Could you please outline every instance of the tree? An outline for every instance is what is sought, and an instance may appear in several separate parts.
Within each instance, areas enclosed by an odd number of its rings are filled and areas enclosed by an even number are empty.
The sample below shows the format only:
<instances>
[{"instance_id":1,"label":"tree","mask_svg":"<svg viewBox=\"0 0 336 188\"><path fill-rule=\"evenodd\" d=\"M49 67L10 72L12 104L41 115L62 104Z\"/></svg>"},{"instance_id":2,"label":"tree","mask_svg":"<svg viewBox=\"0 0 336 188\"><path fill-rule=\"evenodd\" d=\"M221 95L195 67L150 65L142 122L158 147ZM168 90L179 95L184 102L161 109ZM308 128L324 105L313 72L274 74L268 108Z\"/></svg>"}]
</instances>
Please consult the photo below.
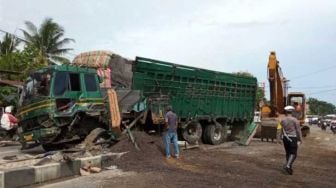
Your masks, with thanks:
<instances>
[{"instance_id":1,"label":"tree","mask_svg":"<svg viewBox=\"0 0 336 188\"><path fill-rule=\"evenodd\" d=\"M24 80L32 70L43 67L44 65L38 58L38 53L36 49L34 48L30 48L26 47L21 51L16 51L6 55L2 56L0 56L0 70L12 71L16 72L20 72L22 73L17 75L15 74L11 74L3 75L2 77L7 76L4 78L11 80Z\"/></svg>"},{"instance_id":2,"label":"tree","mask_svg":"<svg viewBox=\"0 0 336 188\"><path fill-rule=\"evenodd\" d=\"M11 35L7 33L6 33L2 40L1 42L0 40L0 56L8 55L8 54L12 53L17 50L17 46L19 45L20 41L18 39Z\"/></svg>"},{"instance_id":3,"label":"tree","mask_svg":"<svg viewBox=\"0 0 336 188\"><path fill-rule=\"evenodd\" d=\"M4 86L0 87L0 106L5 106L12 105L16 106L17 88L9 86Z\"/></svg>"},{"instance_id":4,"label":"tree","mask_svg":"<svg viewBox=\"0 0 336 188\"><path fill-rule=\"evenodd\" d=\"M265 94L263 88L259 87L257 87L256 98L256 104L257 106L256 107L258 111L259 107L260 102L265 100ZM254 77L254 75L248 72L240 71L241 72L232 73L239 76L251 77Z\"/></svg>"},{"instance_id":5,"label":"tree","mask_svg":"<svg viewBox=\"0 0 336 188\"><path fill-rule=\"evenodd\" d=\"M39 30L31 21L26 21L25 24L27 28L27 31L22 29L24 35L26 46L30 48L37 48L37 53L36 60L46 65L53 64L57 62L64 63L68 63L70 62L67 58L63 57L64 54L72 50L72 48L64 48L64 46L74 41L74 39L68 38L64 38L64 29L50 18L46 18L41 24Z\"/></svg>"},{"instance_id":6,"label":"tree","mask_svg":"<svg viewBox=\"0 0 336 188\"><path fill-rule=\"evenodd\" d=\"M332 104L324 101L321 101L317 99L313 98L309 98L307 103L309 104L309 109L311 114L321 115L334 114L336 113L336 109L335 105Z\"/></svg>"}]
</instances>

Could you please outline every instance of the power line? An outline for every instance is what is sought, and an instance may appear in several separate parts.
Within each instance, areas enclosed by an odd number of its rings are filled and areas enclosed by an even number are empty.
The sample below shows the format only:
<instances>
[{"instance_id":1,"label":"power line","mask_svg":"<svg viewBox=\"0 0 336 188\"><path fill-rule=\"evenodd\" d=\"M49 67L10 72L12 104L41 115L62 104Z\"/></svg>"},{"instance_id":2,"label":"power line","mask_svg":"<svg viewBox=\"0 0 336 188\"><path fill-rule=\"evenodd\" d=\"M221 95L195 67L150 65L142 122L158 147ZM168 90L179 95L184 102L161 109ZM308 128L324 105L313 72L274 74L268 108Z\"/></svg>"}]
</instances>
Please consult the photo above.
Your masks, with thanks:
<instances>
[{"instance_id":1,"label":"power line","mask_svg":"<svg viewBox=\"0 0 336 188\"><path fill-rule=\"evenodd\" d=\"M305 86L301 87L289 86L288 89L292 91L295 90L306 90L304 91L311 90L316 90L314 91L322 89L332 88L336 87L336 85L331 85L327 86L327 85L325 86L311 86L313 87ZM263 89L266 90L268 89ZM266 86L265 88L267 88Z\"/></svg>"},{"instance_id":2,"label":"power line","mask_svg":"<svg viewBox=\"0 0 336 188\"><path fill-rule=\"evenodd\" d=\"M28 41L19 36L16 35L12 33L6 31L2 29L0 29L0 32L7 34L9 34L22 41L27 42L28 42ZM67 52L68 54L73 56L77 56L78 55L70 52Z\"/></svg>"},{"instance_id":3,"label":"power line","mask_svg":"<svg viewBox=\"0 0 336 188\"><path fill-rule=\"evenodd\" d=\"M9 34L22 41L27 42L26 40L21 37L14 34L6 31L2 29L0 29L0 32L7 34Z\"/></svg>"},{"instance_id":4,"label":"power line","mask_svg":"<svg viewBox=\"0 0 336 188\"><path fill-rule=\"evenodd\" d=\"M300 86L298 87L292 86L292 88L305 89L315 89L326 88L335 87L336 85L326 85L322 86Z\"/></svg>"},{"instance_id":5,"label":"power line","mask_svg":"<svg viewBox=\"0 0 336 188\"><path fill-rule=\"evenodd\" d=\"M317 91L319 92L308 93L307 95L318 94L323 93L327 93L332 91L336 91L336 88L332 89L326 90Z\"/></svg>"},{"instance_id":6,"label":"power line","mask_svg":"<svg viewBox=\"0 0 336 188\"><path fill-rule=\"evenodd\" d=\"M336 68L336 65L332 66L326 68L320 69L319 70L307 73L297 76L291 78L291 80L295 79L299 79L304 77L307 76L312 76L310 75L314 74L330 70Z\"/></svg>"}]
</instances>

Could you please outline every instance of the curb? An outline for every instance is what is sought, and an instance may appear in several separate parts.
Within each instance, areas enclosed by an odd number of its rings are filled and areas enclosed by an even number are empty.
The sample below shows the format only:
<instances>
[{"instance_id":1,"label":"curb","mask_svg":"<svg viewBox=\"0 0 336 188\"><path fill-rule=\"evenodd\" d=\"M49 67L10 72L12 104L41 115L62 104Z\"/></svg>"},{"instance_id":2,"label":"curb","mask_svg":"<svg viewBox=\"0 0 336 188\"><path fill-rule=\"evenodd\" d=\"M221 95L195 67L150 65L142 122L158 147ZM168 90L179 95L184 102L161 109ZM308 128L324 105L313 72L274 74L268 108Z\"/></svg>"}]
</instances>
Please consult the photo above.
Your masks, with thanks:
<instances>
[{"instance_id":1,"label":"curb","mask_svg":"<svg viewBox=\"0 0 336 188\"><path fill-rule=\"evenodd\" d=\"M84 166L88 161L94 166L102 168L102 167L106 167L111 165L115 158L117 158L121 154L111 153L85 158L76 159L72 161L56 163L52 163L40 166L36 166L22 167L14 169L4 170L6 171L0 171L0 188L11 188L31 185L34 184L46 182L52 180L73 176L80 175L80 168Z\"/></svg>"}]
</instances>

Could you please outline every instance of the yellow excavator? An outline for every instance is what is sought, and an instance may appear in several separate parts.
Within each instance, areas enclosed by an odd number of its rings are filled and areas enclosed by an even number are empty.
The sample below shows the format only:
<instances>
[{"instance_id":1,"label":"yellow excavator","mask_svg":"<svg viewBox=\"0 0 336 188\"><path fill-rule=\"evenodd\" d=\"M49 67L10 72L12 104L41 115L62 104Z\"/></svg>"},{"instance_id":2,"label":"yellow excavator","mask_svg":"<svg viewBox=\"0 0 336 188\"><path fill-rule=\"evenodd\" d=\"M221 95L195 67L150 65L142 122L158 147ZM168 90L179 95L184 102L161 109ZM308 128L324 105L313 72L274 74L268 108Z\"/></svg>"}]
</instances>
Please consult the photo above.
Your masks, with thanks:
<instances>
[{"instance_id":1,"label":"yellow excavator","mask_svg":"<svg viewBox=\"0 0 336 188\"><path fill-rule=\"evenodd\" d=\"M292 105L295 109L293 116L297 118L300 123L303 137L309 134L310 130L308 126L304 125L305 113L305 97L304 93L298 92L294 92L288 93L288 80L283 76L281 68L279 65L279 61L277 60L275 52L271 52L269 56L268 67L268 76L270 92L270 104L264 104L261 108L261 139L272 139L272 142L276 137L276 127L280 120L284 115L284 107L288 105Z\"/></svg>"}]
</instances>

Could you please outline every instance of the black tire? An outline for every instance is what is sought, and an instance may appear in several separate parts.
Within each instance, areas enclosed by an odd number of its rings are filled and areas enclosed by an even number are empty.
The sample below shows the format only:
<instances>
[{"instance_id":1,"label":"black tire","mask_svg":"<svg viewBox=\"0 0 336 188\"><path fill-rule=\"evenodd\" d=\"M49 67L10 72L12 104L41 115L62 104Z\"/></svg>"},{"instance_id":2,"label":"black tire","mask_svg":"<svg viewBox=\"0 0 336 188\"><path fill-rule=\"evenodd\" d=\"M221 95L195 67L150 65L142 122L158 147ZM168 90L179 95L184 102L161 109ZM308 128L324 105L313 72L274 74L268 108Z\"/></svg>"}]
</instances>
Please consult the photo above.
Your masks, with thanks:
<instances>
[{"instance_id":1,"label":"black tire","mask_svg":"<svg viewBox=\"0 0 336 188\"><path fill-rule=\"evenodd\" d=\"M208 132L206 128L206 126L203 127L202 140L204 144L210 144L210 140L209 142L208 137L207 135L209 134L206 132Z\"/></svg>"},{"instance_id":2,"label":"black tire","mask_svg":"<svg viewBox=\"0 0 336 188\"><path fill-rule=\"evenodd\" d=\"M206 136L206 141L208 141L208 143L213 145L217 145L223 142L224 140L224 134L223 127L220 125L216 125L210 124L205 127L205 133L206 131L205 138Z\"/></svg>"},{"instance_id":3,"label":"black tire","mask_svg":"<svg viewBox=\"0 0 336 188\"><path fill-rule=\"evenodd\" d=\"M90 148L91 147L95 146L97 143L98 142L105 141L110 138L110 136L106 130L102 128L95 128L87 135L84 141L85 145Z\"/></svg>"},{"instance_id":4,"label":"black tire","mask_svg":"<svg viewBox=\"0 0 336 188\"><path fill-rule=\"evenodd\" d=\"M42 148L46 151L54 151L64 149L65 145L63 144L54 144L48 143L50 144L42 144Z\"/></svg>"},{"instance_id":5,"label":"black tire","mask_svg":"<svg viewBox=\"0 0 336 188\"><path fill-rule=\"evenodd\" d=\"M187 127L182 130L182 135L183 137L188 143L193 144L197 143L200 139L202 136L202 127L200 123L198 122L193 121L193 122L188 123Z\"/></svg>"}]
</instances>

